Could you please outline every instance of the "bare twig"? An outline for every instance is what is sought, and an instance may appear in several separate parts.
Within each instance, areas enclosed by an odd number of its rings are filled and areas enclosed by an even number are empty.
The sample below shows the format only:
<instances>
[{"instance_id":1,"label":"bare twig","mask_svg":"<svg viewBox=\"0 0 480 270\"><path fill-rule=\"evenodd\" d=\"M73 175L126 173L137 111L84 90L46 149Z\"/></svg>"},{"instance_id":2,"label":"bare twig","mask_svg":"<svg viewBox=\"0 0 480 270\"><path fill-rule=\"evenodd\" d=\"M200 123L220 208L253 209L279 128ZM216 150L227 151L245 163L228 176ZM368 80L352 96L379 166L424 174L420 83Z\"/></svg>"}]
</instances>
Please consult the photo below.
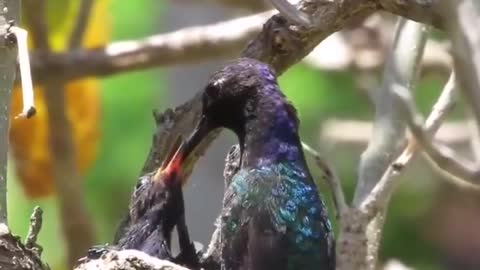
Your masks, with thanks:
<instances>
[{"instance_id":1,"label":"bare twig","mask_svg":"<svg viewBox=\"0 0 480 270\"><path fill-rule=\"evenodd\" d=\"M59 209L63 233L66 239L69 266L73 266L78 258L82 256L93 243L94 235L92 224L86 208L81 186L82 181L79 178L78 170L75 163L75 151L73 143L73 136L70 123L66 116L66 103L64 87L61 83L51 81L47 84L44 92L48 115L48 119L49 143L53 167L53 177L58 196L59 204Z\"/></svg>"},{"instance_id":2,"label":"bare twig","mask_svg":"<svg viewBox=\"0 0 480 270\"><path fill-rule=\"evenodd\" d=\"M8 42L8 30L10 26L9 22L10 20L19 21L20 5L18 0L5 0L0 2L0 88L0 224L7 224L7 202L6 198L7 188L7 174L8 152L9 145L10 107L11 96L16 70L17 48Z\"/></svg>"},{"instance_id":3,"label":"bare twig","mask_svg":"<svg viewBox=\"0 0 480 270\"><path fill-rule=\"evenodd\" d=\"M23 29L13 25L10 29L11 33L16 36L16 41L18 49L18 60L21 78L22 93L23 101L23 107L22 112L15 118L29 118L35 115L34 99L33 86L31 74L30 63L27 42L27 31Z\"/></svg>"},{"instance_id":4,"label":"bare twig","mask_svg":"<svg viewBox=\"0 0 480 270\"><path fill-rule=\"evenodd\" d=\"M375 212L385 208L389 199L390 198L397 183L398 177L414 156L419 147L417 142L414 137L410 137L407 146L403 151L387 169L380 180L364 202L361 207L372 216ZM456 80L453 72L446 84L425 123L425 129L428 133L429 139L433 137L440 127L441 122L445 119L449 112L453 111L456 101L455 96L456 84Z\"/></svg>"},{"instance_id":5,"label":"bare twig","mask_svg":"<svg viewBox=\"0 0 480 270\"><path fill-rule=\"evenodd\" d=\"M348 70L357 71L375 71L379 70L383 67L387 53L386 46L391 43L391 38L386 36L380 36L387 31L380 29L385 26L385 22L382 20L373 28L370 27L366 29L361 27L348 31L340 31L331 35L311 52L304 60L309 66L326 71L344 71ZM429 74L433 73L443 75L449 74L452 67L452 61L451 56L448 50L449 46L444 42L438 42L433 40L429 40L426 45L425 52L421 62L421 74ZM369 40L361 44L357 45L359 37ZM365 37L369 31L373 37Z\"/></svg>"},{"instance_id":6,"label":"bare twig","mask_svg":"<svg viewBox=\"0 0 480 270\"><path fill-rule=\"evenodd\" d=\"M73 140L70 124L66 117L65 93L63 82L56 80L51 80L46 84L44 93L47 110L49 143L53 169L53 176L59 200L59 208L63 233L66 239L68 259L71 266L75 264L76 260L81 257L93 242L93 229L85 207L84 199L81 190L81 184L75 163L74 157ZM36 26L39 32L32 36L34 45L45 54L50 53L50 47L48 43L48 36L45 36L48 32L45 21L40 21L45 19L43 15L37 14L39 12L31 12L29 19L33 19L38 25ZM45 7L36 6L39 11L44 11ZM38 5L42 4L45 5L45 1L39 1Z\"/></svg>"},{"instance_id":7,"label":"bare twig","mask_svg":"<svg viewBox=\"0 0 480 270\"><path fill-rule=\"evenodd\" d=\"M81 0L79 6L78 12L74 26L74 27L70 36L69 44L69 48L73 49L81 47L82 42L86 29L87 29L88 21L93 4L94 0Z\"/></svg>"},{"instance_id":8,"label":"bare twig","mask_svg":"<svg viewBox=\"0 0 480 270\"><path fill-rule=\"evenodd\" d=\"M467 120L469 133L469 139L472 152L472 154L476 163L480 163L480 125L473 119L471 118Z\"/></svg>"},{"instance_id":9,"label":"bare twig","mask_svg":"<svg viewBox=\"0 0 480 270\"><path fill-rule=\"evenodd\" d=\"M0 244L1 248L0 257L0 269L37 270L48 269L41 261L38 255L21 243L21 239L12 235L7 225L7 203L6 199L7 195L6 185L8 148L9 134L10 106L12 89L15 77L17 56L17 46L13 43L9 42L9 32L11 25L11 21L18 22L20 14L20 1L16 0L4 0L0 2L0 83Z\"/></svg>"},{"instance_id":10,"label":"bare twig","mask_svg":"<svg viewBox=\"0 0 480 270\"><path fill-rule=\"evenodd\" d=\"M42 54L38 55L34 54L32 64L35 79L41 81L51 78L65 80L74 79L87 76L104 76L126 71L130 71L157 66L197 62L201 60L229 57L240 51L251 38L261 30L261 25L275 12L269 11L259 14L205 26L199 26L191 27L165 34L156 35L140 40L115 42L102 48L76 50L66 53L61 53L46 55Z\"/></svg>"},{"instance_id":11,"label":"bare twig","mask_svg":"<svg viewBox=\"0 0 480 270\"><path fill-rule=\"evenodd\" d=\"M207 2L210 2L230 8L237 8L247 10L253 12L257 12L264 11L271 7L267 1L255 0L202 0L204 1L198 0L174 0L175 4L181 3L179 4L199 5L203 5Z\"/></svg>"},{"instance_id":12,"label":"bare twig","mask_svg":"<svg viewBox=\"0 0 480 270\"><path fill-rule=\"evenodd\" d=\"M422 117L416 112L412 98L408 92L401 88L394 90L402 102L401 107L405 114L407 123L415 139L425 152L436 169L449 178L460 182L465 181L471 184L477 185L480 184L480 170L476 164L459 156L451 149L445 146L440 145L436 145L430 140L429 136L422 126L423 124Z\"/></svg>"},{"instance_id":13,"label":"bare twig","mask_svg":"<svg viewBox=\"0 0 480 270\"><path fill-rule=\"evenodd\" d=\"M24 9L25 13L31 32L33 42L35 47L44 52L49 50L48 34L46 22L46 5L45 0L24 0L23 3L26 7Z\"/></svg>"},{"instance_id":14,"label":"bare twig","mask_svg":"<svg viewBox=\"0 0 480 270\"><path fill-rule=\"evenodd\" d=\"M334 202L336 208L337 218L341 218L346 211L348 207L346 202L344 193L341 181L335 169L330 165L328 161L324 158L314 149L302 141L302 148L313 157L318 167L323 171L325 180L329 186Z\"/></svg>"},{"instance_id":15,"label":"bare twig","mask_svg":"<svg viewBox=\"0 0 480 270\"><path fill-rule=\"evenodd\" d=\"M438 28L443 28L444 24L441 16L438 11L438 6L443 2L438 0L410 0L406 1L402 0L379 0L378 3L381 7L380 8L392 13L414 21L420 22L425 24L434 26Z\"/></svg>"},{"instance_id":16,"label":"bare twig","mask_svg":"<svg viewBox=\"0 0 480 270\"><path fill-rule=\"evenodd\" d=\"M75 79L90 76L103 76L157 66L188 63L234 56L244 45L251 38L261 30L261 25L274 12L267 12L255 15L202 27L192 27L167 34L156 35L139 41L132 41L116 42L102 48L77 50L68 53L42 54L33 54L32 59L33 77L40 82L51 78L53 74L61 80ZM406 1L384 0L380 7L376 1L371 0L363 1L350 0L342 1L301 1L297 7L309 16L317 18L314 29L299 29L292 27L282 16L275 16L271 18L260 35L250 43L243 55L270 63L280 74L291 65L299 61L311 51L320 42L331 34L341 29L345 24L353 19L367 16L380 8L396 14L400 14L417 21L434 23L438 21L437 14L431 10L435 1ZM412 13L406 13L405 10L412 10Z\"/></svg>"},{"instance_id":17,"label":"bare twig","mask_svg":"<svg viewBox=\"0 0 480 270\"><path fill-rule=\"evenodd\" d=\"M111 250L97 259L92 260L84 259L82 263L74 268L77 270L117 270L132 269L155 270L190 270L188 269L165 260L161 260L150 256L142 252L135 250L125 250L117 251Z\"/></svg>"},{"instance_id":18,"label":"bare twig","mask_svg":"<svg viewBox=\"0 0 480 270\"><path fill-rule=\"evenodd\" d=\"M34 209L32 214L30 218L30 225L25 242L25 246L26 248L31 250L36 253L38 257L40 257L42 252L42 248L37 243L37 238L42 226L43 221L42 217L43 213L43 210L38 206L37 205Z\"/></svg>"},{"instance_id":19,"label":"bare twig","mask_svg":"<svg viewBox=\"0 0 480 270\"><path fill-rule=\"evenodd\" d=\"M354 200L354 205L359 206L368 195L379 180L390 163L393 159L399 148L404 143L405 133L405 124L402 120L402 113L399 103L394 94L393 89L396 85L402 85L410 89L417 78L419 65L418 65L421 58L426 41L426 31L425 27L417 23L401 19L398 25L397 32L391 54L387 62L384 73L384 79L381 87L372 92L373 100L375 107L375 117L372 137L368 147L362 155L359 168L359 178Z\"/></svg>"},{"instance_id":20,"label":"bare twig","mask_svg":"<svg viewBox=\"0 0 480 270\"><path fill-rule=\"evenodd\" d=\"M343 146L354 146L363 147L369 142L373 127L372 122L368 121L354 120L345 120L333 119L326 121L322 125L320 137L321 140L333 145L337 144ZM468 132L470 121L450 121L444 123L434 138L439 142L450 145L467 145L470 141L471 137Z\"/></svg>"},{"instance_id":21,"label":"bare twig","mask_svg":"<svg viewBox=\"0 0 480 270\"><path fill-rule=\"evenodd\" d=\"M370 216L359 209L362 203L380 179L402 144L404 140L406 127L403 121L402 112L399 103L396 99L393 90L396 85L403 85L407 88L411 88L418 74L419 64L426 41L426 32L423 25L400 18L397 28L392 50L386 64L382 86L371 93L375 107L375 113L373 133L368 147L362 155L359 168L359 176L353 202L354 209L349 211L349 215L358 216L354 219L350 219L340 223L340 235L337 248L339 254L337 262L337 269L374 269L377 261L378 250L384 219L384 211L379 211L375 216Z\"/></svg>"},{"instance_id":22,"label":"bare twig","mask_svg":"<svg viewBox=\"0 0 480 270\"><path fill-rule=\"evenodd\" d=\"M296 23L305 27L312 27L313 23L311 19L308 15L303 12L299 10L287 0L269 0L274 7L285 17Z\"/></svg>"},{"instance_id":23,"label":"bare twig","mask_svg":"<svg viewBox=\"0 0 480 270\"><path fill-rule=\"evenodd\" d=\"M468 104L477 123L480 123L480 106L479 102L480 98L480 41L477 29L480 22L480 9L475 1L467 0L449 0L447 1L442 1L441 7L437 9L442 13L446 25L446 29L452 42L452 51L454 58L454 64L460 85L459 89L463 95L467 104Z\"/></svg>"},{"instance_id":24,"label":"bare twig","mask_svg":"<svg viewBox=\"0 0 480 270\"><path fill-rule=\"evenodd\" d=\"M405 265L401 262L397 260L392 259L387 262L383 268L383 270L412 270L414 269Z\"/></svg>"},{"instance_id":25,"label":"bare twig","mask_svg":"<svg viewBox=\"0 0 480 270\"><path fill-rule=\"evenodd\" d=\"M215 59L223 59L231 57L240 51L250 38L261 30L262 24L268 17L268 12L261 15L254 15L222 23L188 28L170 33L155 35L142 40L114 42L102 48L88 49L80 49L68 52L47 54L35 51L32 55L32 66L36 81L43 81L51 78L53 73L65 79L74 79L87 76L106 76L118 73L159 66L190 63ZM340 57L331 58L332 48L337 50L339 46L326 47L321 45L305 59L307 63L317 68L328 71L336 71L348 69L357 70L375 70L381 68L383 64L384 54L380 47L376 50L368 49L363 50L351 48L351 40L343 40L342 45L350 51L355 50ZM425 72L444 72L450 69L450 57L444 46L433 42L428 42L426 55L422 62L422 67ZM343 35L337 32L329 38L330 42L336 40Z\"/></svg>"}]
</instances>

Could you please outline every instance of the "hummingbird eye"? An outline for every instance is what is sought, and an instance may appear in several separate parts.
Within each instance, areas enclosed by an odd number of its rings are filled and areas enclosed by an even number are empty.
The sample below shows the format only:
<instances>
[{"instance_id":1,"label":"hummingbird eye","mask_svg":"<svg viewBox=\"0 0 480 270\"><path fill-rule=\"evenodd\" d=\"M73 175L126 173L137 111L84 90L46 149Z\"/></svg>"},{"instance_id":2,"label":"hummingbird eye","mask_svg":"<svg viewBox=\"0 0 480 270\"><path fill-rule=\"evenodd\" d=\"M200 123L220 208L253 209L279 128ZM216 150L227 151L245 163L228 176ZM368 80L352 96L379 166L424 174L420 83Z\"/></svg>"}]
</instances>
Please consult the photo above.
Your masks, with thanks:
<instances>
[{"instance_id":1,"label":"hummingbird eye","mask_svg":"<svg viewBox=\"0 0 480 270\"><path fill-rule=\"evenodd\" d=\"M205 92L210 99L216 99L220 96L220 92L223 84L223 80L219 79L220 80L216 80L208 84L205 90Z\"/></svg>"}]
</instances>

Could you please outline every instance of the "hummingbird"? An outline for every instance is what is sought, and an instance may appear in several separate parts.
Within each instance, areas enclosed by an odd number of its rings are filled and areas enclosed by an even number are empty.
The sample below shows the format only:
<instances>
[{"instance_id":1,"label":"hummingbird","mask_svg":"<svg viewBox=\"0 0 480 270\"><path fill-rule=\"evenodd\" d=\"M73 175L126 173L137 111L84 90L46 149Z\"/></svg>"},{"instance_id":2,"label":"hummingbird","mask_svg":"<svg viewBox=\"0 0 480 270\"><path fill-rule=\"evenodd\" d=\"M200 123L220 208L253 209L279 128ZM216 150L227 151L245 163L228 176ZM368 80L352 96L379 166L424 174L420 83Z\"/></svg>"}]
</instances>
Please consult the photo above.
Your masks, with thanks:
<instances>
[{"instance_id":1,"label":"hummingbird","mask_svg":"<svg viewBox=\"0 0 480 270\"><path fill-rule=\"evenodd\" d=\"M140 178L131 197L128 214L121 224L115 236L113 246L91 249L88 253L97 257L109 249L121 250L132 249L141 251L151 256L175 262L193 268L198 267L198 255L194 245L190 238L186 222L182 187L186 181L180 171L182 162L177 151L180 144L179 138L172 146L168 155L158 170L145 175ZM172 232L176 228L178 236L180 251L179 256L173 256L171 249Z\"/></svg>"},{"instance_id":2,"label":"hummingbird","mask_svg":"<svg viewBox=\"0 0 480 270\"><path fill-rule=\"evenodd\" d=\"M326 208L307 166L298 132L299 122L295 108L288 101L279 88L275 72L268 64L249 58L240 58L229 63L211 76L202 92L202 112L197 126L187 139L181 145L178 154L182 160L187 158L209 133L218 128L230 129L239 139L239 167L227 184L223 200L223 205L219 219L219 255L221 270L265 270L269 269L286 270L334 270L335 266L334 236Z\"/></svg>"}]
</instances>

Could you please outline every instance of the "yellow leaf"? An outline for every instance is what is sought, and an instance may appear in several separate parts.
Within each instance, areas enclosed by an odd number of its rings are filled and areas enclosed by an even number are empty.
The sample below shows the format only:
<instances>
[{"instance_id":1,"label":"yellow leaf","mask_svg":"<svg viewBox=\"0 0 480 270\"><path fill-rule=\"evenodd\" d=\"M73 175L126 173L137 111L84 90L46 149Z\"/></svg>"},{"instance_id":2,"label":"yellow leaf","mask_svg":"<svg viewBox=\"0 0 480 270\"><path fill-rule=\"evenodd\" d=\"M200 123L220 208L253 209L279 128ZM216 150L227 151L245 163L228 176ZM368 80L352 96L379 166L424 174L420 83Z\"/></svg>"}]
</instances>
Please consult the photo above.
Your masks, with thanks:
<instances>
[{"instance_id":1,"label":"yellow leaf","mask_svg":"<svg viewBox=\"0 0 480 270\"><path fill-rule=\"evenodd\" d=\"M42 86L35 85L35 102L37 113L32 119L12 119L22 110L22 99L21 92L18 86L13 90L11 114L12 118L10 136L12 155L15 160L15 165L18 178L21 182L27 195L32 198L46 197L54 192L53 167L48 139L49 135L47 109L45 104ZM92 78L79 80L70 82L65 85L66 109L66 114L72 129L74 149L76 154L75 159L78 170L81 174L85 173L95 157L99 138L100 99L98 81ZM108 34L110 27L108 17L108 0L98 0L94 4L83 41L84 47L97 47L106 43L108 39ZM49 40L54 50L63 51L68 43L69 35L74 24L74 19L70 19L55 31L49 32ZM48 14L50 21L58 21L50 16L65 16L57 12L57 14ZM76 18L70 8L66 13L73 14L68 18ZM73 1L78 5L82 1ZM77 5L73 10L79 10Z\"/></svg>"},{"instance_id":2,"label":"yellow leaf","mask_svg":"<svg viewBox=\"0 0 480 270\"><path fill-rule=\"evenodd\" d=\"M28 196L34 198L49 196L54 190L52 161L49 149L47 108L45 104L42 87L35 87L37 114L32 119L16 119L12 120L10 136L12 151L18 176ZM86 79L65 84L67 117L71 125L76 156L76 162L79 172L84 172L94 159L99 138L99 105L98 82L93 79ZM13 94L12 109L12 116L21 111L21 89L15 89Z\"/></svg>"}]
</instances>

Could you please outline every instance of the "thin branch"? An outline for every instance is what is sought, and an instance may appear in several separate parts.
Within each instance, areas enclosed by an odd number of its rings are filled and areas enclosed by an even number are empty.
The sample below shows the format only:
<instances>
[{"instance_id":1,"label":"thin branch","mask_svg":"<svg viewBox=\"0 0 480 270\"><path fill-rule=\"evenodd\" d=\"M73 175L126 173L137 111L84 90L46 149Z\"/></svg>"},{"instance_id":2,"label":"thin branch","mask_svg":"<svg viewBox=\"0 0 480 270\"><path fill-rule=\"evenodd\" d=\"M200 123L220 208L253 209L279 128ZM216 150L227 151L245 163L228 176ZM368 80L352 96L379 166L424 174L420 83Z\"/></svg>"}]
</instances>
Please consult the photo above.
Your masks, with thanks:
<instances>
[{"instance_id":1,"label":"thin branch","mask_svg":"<svg viewBox=\"0 0 480 270\"><path fill-rule=\"evenodd\" d=\"M80 0L77 17L75 22L74 27L70 36L69 45L69 49L73 49L81 47L85 32L87 28L88 23L94 0Z\"/></svg>"},{"instance_id":2,"label":"thin branch","mask_svg":"<svg viewBox=\"0 0 480 270\"><path fill-rule=\"evenodd\" d=\"M42 252L42 248L37 243L38 234L39 234L42 226L43 220L42 216L43 214L43 210L38 206L37 205L34 209L32 214L30 218L30 226L27 235L25 243L25 247L30 250L37 254L38 257L40 257Z\"/></svg>"},{"instance_id":3,"label":"thin branch","mask_svg":"<svg viewBox=\"0 0 480 270\"><path fill-rule=\"evenodd\" d=\"M393 259L392 259L388 261L383 268L383 270L412 270L414 269L405 265L401 262L397 260Z\"/></svg>"},{"instance_id":4,"label":"thin branch","mask_svg":"<svg viewBox=\"0 0 480 270\"><path fill-rule=\"evenodd\" d=\"M363 147L367 144L370 139L373 127L372 121L350 120L343 120L333 119L326 121L322 125L320 137L320 140L329 143L329 145L340 145L343 147L348 147L352 146ZM468 145L472 137L468 132L470 121L450 121L444 123L441 129L436 133L435 139L439 142L450 145Z\"/></svg>"},{"instance_id":5,"label":"thin branch","mask_svg":"<svg viewBox=\"0 0 480 270\"><path fill-rule=\"evenodd\" d=\"M55 79L45 84L44 95L47 109L48 127L48 140L52 164L53 176L59 202L59 209L63 233L66 239L69 266L73 266L76 262L93 243L94 235L90 218L85 207L84 199L82 193L81 184L75 163L73 140L73 135L66 114L66 101L63 81ZM50 48L48 42L48 36L42 36L47 34L46 24L45 17L37 12L32 11L29 18L34 18L35 23L39 23L38 28L39 33L32 35L34 45L38 48L45 54L50 53ZM41 11L45 11L45 7L35 6ZM40 1L36 4L46 4Z\"/></svg>"},{"instance_id":6,"label":"thin branch","mask_svg":"<svg viewBox=\"0 0 480 270\"><path fill-rule=\"evenodd\" d=\"M32 57L32 66L34 77L37 81L44 81L54 77L63 80L76 79L89 76L105 76L128 71L175 64L182 64L229 57L233 56L255 35L262 29L262 23L274 13L272 11L206 26L192 27L166 34L155 35L142 40L115 42L102 48L78 50L67 53L44 54L34 53ZM434 5L428 1L409 1L402 5L393 0L384 0L381 7L375 0L359 1L355 0L335 1L301 1L297 8L309 16L317 18L313 29L300 29L291 26L286 19L279 15L272 17L265 25L262 33L249 43L243 54L271 64L280 74L293 64L299 61L310 52L324 39L331 34L339 30L354 18L361 18L373 13L380 8L396 14L401 14L409 18L424 22L435 22L437 14L430 9ZM403 14L411 7L406 5L411 5L412 14Z\"/></svg>"},{"instance_id":7,"label":"thin branch","mask_svg":"<svg viewBox=\"0 0 480 270\"><path fill-rule=\"evenodd\" d=\"M8 159L9 137L10 115L10 104L13 85L15 78L17 54L17 48L8 42L8 30L10 26L9 22L13 20L18 22L20 11L20 5L18 0L5 0L0 2L0 89L0 224L7 224L7 169Z\"/></svg>"},{"instance_id":8,"label":"thin branch","mask_svg":"<svg viewBox=\"0 0 480 270\"><path fill-rule=\"evenodd\" d=\"M329 186L332 196L334 200L334 204L336 208L337 218L341 218L346 211L348 207L345 197L341 181L336 171L325 158L324 158L314 149L302 141L302 148L313 157L318 167L323 171L325 180Z\"/></svg>"},{"instance_id":9,"label":"thin branch","mask_svg":"<svg viewBox=\"0 0 480 270\"><path fill-rule=\"evenodd\" d=\"M394 91L402 102L401 105L405 115L407 123L413 135L420 146L436 169L448 178L462 183L464 181L470 184L476 185L480 185L480 170L476 164L459 156L451 149L442 145L435 145L430 139L428 133L424 130L422 118L419 113L416 112L412 98L404 89L399 88Z\"/></svg>"},{"instance_id":10,"label":"thin branch","mask_svg":"<svg viewBox=\"0 0 480 270\"><path fill-rule=\"evenodd\" d=\"M469 133L470 149L471 147L472 154L476 163L480 163L480 125L473 119L471 118L467 120Z\"/></svg>"},{"instance_id":11,"label":"thin branch","mask_svg":"<svg viewBox=\"0 0 480 270\"><path fill-rule=\"evenodd\" d=\"M377 211L385 208L390 197L395 187L398 182L398 178L403 170L412 159L417 151L420 147L414 137L410 137L407 145L401 154L391 164L383 175L381 179L363 203L361 207L371 215L373 215ZM428 134L429 139L431 139L439 129L442 122L453 109L456 103L456 97L455 93L456 89L456 80L453 72L446 84L425 123L425 129Z\"/></svg>"},{"instance_id":12,"label":"thin branch","mask_svg":"<svg viewBox=\"0 0 480 270\"><path fill-rule=\"evenodd\" d=\"M270 2L284 17L289 19L294 22L305 27L312 27L313 25L312 19L308 15L303 12L299 10L287 0L270 0Z\"/></svg>"},{"instance_id":13,"label":"thin branch","mask_svg":"<svg viewBox=\"0 0 480 270\"><path fill-rule=\"evenodd\" d=\"M480 123L480 90L480 40L478 36L478 25L480 25L480 9L476 1L466 0L445 0L437 10L441 11L446 25L446 29L452 42L452 53L454 57L454 65L460 85L459 89L463 95L466 103L468 104L477 123Z\"/></svg>"},{"instance_id":14,"label":"thin branch","mask_svg":"<svg viewBox=\"0 0 480 270\"><path fill-rule=\"evenodd\" d=\"M45 17L46 15L46 0L24 0L23 3L26 7L23 9L25 12L25 16L29 24L29 27L32 35L32 39L35 47L44 52L49 51L50 47L48 39L48 31L46 23L47 21Z\"/></svg>"},{"instance_id":15,"label":"thin branch","mask_svg":"<svg viewBox=\"0 0 480 270\"><path fill-rule=\"evenodd\" d=\"M175 0L175 4L179 4L200 5L205 5L205 2L209 2L220 5L224 7L242 9L253 12L259 12L264 11L272 7L269 5L268 1L254 0L197 0Z\"/></svg>"},{"instance_id":16,"label":"thin branch","mask_svg":"<svg viewBox=\"0 0 480 270\"><path fill-rule=\"evenodd\" d=\"M340 31L331 35L314 49L309 55L305 57L304 62L312 67L325 71L339 72L348 71L376 71L382 68L388 55L385 49L392 40L391 36L384 35L392 31L381 29L386 27L390 27L385 21L380 19L375 27L361 27L348 31ZM449 52L449 46L444 42L429 40L426 45L425 52L421 62L421 74L433 74L448 75L453 66L451 56ZM374 37L364 37L368 34ZM367 38L367 42L361 41Z\"/></svg>"},{"instance_id":17,"label":"thin branch","mask_svg":"<svg viewBox=\"0 0 480 270\"><path fill-rule=\"evenodd\" d=\"M396 35L391 53L387 61L384 73L384 79L380 88L373 91L372 95L375 106L375 114L373 132L369 146L362 155L359 167L359 178L354 198L354 205L360 206L361 204L381 178L386 169L393 159L399 148L404 142L406 126L404 122L399 102L395 96L393 90L396 85L402 85L410 90L417 77L420 61L426 41L426 28L420 24L404 19L400 19L397 28Z\"/></svg>"},{"instance_id":18,"label":"thin branch","mask_svg":"<svg viewBox=\"0 0 480 270\"><path fill-rule=\"evenodd\" d=\"M88 49L80 49L65 53L59 53L46 55L42 54L34 54L32 64L35 81L41 81L52 79L70 80L88 76L104 76L122 72L174 64L191 63L219 58L230 57L241 50L250 39L261 30L261 25L275 12L269 11L263 13L205 26L190 27L169 33L156 35L140 40L114 42L102 48Z\"/></svg>"},{"instance_id":19,"label":"thin branch","mask_svg":"<svg viewBox=\"0 0 480 270\"><path fill-rule=\"evenodd\" d=\"M402 112L394 93L394 86L403 84L408 90L412 87L418 75L419 64L426 42L426 29L423 25L403 19L399 19L391 53L386 64L382 86L371 93L375 108L375 112L373 133L369 145L360 158L359 174L353 202L353 209L361 213L361 217L355 220L349 219L350 223L341 222L340 236L337 248L339 255L337 261L341 269L375 269L378 255L378 250L386 211L379 211L376 215L370 216L359 208L361 204L381 178L384 172L396 154L399 148L404 142L406 126L403 121ZM348 213L355 213L351 209Z\"/></svg>"},{"instance_id":20,"label":"thin branch","mask_svg":"<svg viewBox=\"0 0 480 270\"><path fill-rule=\"evenodd\" d=\"M44 93L48 119L49 150L51 155L53 175L56 192L58 196L60 217L62 229L66 242L69 266L73 266L77 261L93 243L94 239L94 233L91 219L85 206L85 198L83 197L82 186L78 169L75 163L75 152L71 124L67 118L66 111L67 101L65 96L66 92L62 83L52 81L47 84Z\"/></svg>"},{"instance_id":21,"label":"thin branch","mask_svg":"<svg viewBox=\"0 0 480 270\"><path fill-rule=\"evenodd\" d=\"M23 107L22 112L15 118L29 118L36 114L36 110L34 104L34 100L33 85L32 81L30 64L27 41L27 31L23 29L16 26L11 26L10 31L15 37L18 49L18 58L17 56L20 71L21 79L22 93L23 103Z\"/></svg>"},{"instance_id":22,"label":"thin branch","mask_svg":"<svg viewBox=\"0 0 480 270\"><path fill-rule=\"evenodd\" d=\"M132 269L155 270L190 270L186 268L165 260L161 260L136 250L123 250L119 251L111 250L102 255L100 258L94 259L82 259L80 264L74 268L77 270L117 270Z\"/></svg>"},{"instance_id":23,"label":"thin branch","mask_svg":"<svg viewBox=\"0 0 480 270\"><path fill-rule=\"evenodd\" d=\"M433 26L437 28L443 29L444 23L442 17L438 11L438 6L444 1L438 0L407 0L409 1L401 0L379 0L378 3L380 5L380 9L384 10L411 20Z\"/></svg>"}]
</instances>

